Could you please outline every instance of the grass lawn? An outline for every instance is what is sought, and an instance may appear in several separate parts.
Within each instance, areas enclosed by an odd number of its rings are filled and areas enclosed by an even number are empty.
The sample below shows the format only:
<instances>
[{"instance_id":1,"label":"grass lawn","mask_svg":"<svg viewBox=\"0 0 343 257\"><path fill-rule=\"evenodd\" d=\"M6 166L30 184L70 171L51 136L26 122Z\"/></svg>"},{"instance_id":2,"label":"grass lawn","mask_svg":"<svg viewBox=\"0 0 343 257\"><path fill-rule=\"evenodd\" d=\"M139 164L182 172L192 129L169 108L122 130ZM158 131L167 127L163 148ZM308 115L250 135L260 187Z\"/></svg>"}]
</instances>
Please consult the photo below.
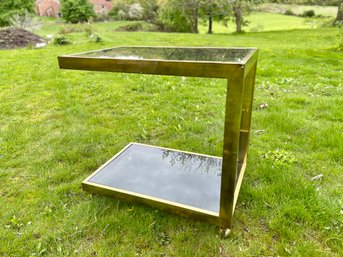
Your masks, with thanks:
<instances>
[{"instance_id":1,"label":"grass lawn","mask_svg":"<svg viewBox=\"0 0 343 257\"><path fill-rule=\"evenodd\" d=\"M284 14L261 12L254 12L249 15L245 17L249 22L248 26L244 27L243 26L243 30L249 32L274 31L286 29L288 30L295 29L308 29L321 27L324 23L328 22L332 18L323 18L319 19L315 18L311 19L307 19L302 17L283 15ZM214 33L229 33L235 32L235 26L234 22L229 22L228 27L225 26L220 23L216 22L213 27ZM201 23L199 27L200 33L207 33L208 29L206 23Z\"/></svg>"},{"instance_id":2,"label":"grass lawn","mask_svg":"<svg viewBox=\"0 0 343 257\"><path fill-rule=\"evenodd\" d=\"M335 18L337 14L337 6L329 6L307 5L285 4L273 3L264 3L256 6L256 9L261 11L262 10L268 12L279 13L284 14L287 10L291 10L294 13L300 15L304 13L304 11L313 10L317 16L318 15L327 16Z\"/></svg>"},{"instance_id":3,"label":"grass lawn","mask_svg":"<svg viewBox=\"0 0 343 257\"><path fill-rule=\"evenodd\" d=\"M67 35L76 43L68 46L49 45L46 49L2 50L0 56L0 256L341 256L343 249L343 65L342 52L337 51L340 30L330 28L324 29L212 35L112 32L107 28L95 25L94 30L105 40L100 43L89 43L84 32ZM60 70L57 63L57 55L115 46L119 45L227 46L254 46L260 48L248 166L236 209L232 234L224 240L217 227L177 216L140 205L83 192L80 187L81 181L131 141L221 156L225 91L225 81L195 78L187 78ZM260 108L261 103L268 103L268 108ZM311 180L319 174L323 175L321 179Z\"/></svg>"}]
</instances>

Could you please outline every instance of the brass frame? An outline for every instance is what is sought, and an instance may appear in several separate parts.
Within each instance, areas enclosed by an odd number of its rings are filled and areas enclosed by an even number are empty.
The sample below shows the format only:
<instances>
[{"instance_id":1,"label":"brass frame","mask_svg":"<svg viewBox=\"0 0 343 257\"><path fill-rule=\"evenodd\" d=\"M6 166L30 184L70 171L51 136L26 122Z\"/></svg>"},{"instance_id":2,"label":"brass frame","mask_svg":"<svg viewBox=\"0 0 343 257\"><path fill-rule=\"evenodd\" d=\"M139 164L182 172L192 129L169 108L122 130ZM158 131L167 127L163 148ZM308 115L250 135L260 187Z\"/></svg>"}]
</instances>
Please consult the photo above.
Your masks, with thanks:
<instances>
[{"instance_id":1,"label":"brass frame","mask_svg":"<svg viewBox=\"0 0 343 257\"><path fill-rule=\"evenodd\" d=\"M221 227L230 228L232 225L232 219L246 167L249 137L250 132L252 109L258 52L257 48L219 48L222 49L250 49L251 51L241 62L180 61L153 59L139 59L135 60L81 56L86 53L71 55L58 56L59 65L61 69L69 69L116 72L148 74L219 78L227 79L227 90L224 127L224 138L222 164L222 172L220 202L220 208L219 213L212 212L205 210L164 200L119 189L100 185L87 180L126 149L130 144L82 182L83 189L87 191L109 195L114 195L118 197L141 202L162 209L166 209L175 212L184 216L188 216L207 221ZM209 156L214 158L218 157Z\"/></svg>"}]
</instances>

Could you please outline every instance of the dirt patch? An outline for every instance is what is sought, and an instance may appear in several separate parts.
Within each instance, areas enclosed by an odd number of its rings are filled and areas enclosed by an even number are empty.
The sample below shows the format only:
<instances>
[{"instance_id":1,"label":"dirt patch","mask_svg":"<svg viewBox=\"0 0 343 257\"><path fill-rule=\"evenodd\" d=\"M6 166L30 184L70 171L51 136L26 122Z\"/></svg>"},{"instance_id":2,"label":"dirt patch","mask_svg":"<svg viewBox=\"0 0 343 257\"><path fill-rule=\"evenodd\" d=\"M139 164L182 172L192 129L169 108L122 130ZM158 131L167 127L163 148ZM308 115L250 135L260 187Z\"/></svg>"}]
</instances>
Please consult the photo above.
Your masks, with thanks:
<instances>
[{"instance_id":1,"label":"dirt patch","mask_svg":"<svg viewBox=\"0 0 343 257\"><path fill-rule=\"evenodd\" d=\"M8 28L0 30L0 49L8 49L21 48L26 47L31 45L34 46L38 43L42 43L46 41L45 40L39 36L31 32L18 28Z\"/></svg>"}]
</instances>

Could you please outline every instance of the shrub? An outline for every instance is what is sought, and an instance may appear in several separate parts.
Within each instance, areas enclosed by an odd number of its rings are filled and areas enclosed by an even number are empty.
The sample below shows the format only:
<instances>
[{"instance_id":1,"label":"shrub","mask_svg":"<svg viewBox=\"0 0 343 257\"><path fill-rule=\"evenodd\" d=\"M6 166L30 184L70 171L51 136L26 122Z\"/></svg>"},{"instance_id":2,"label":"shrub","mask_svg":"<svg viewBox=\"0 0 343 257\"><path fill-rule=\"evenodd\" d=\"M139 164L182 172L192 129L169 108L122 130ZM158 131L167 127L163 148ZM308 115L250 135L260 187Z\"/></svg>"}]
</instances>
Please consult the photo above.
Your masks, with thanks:
<instances>
[{"instance_id":1,"label":"shrub","mask_svg":"<svg viewBox=\"0 0 343 257\"><path fill-rule=\"evenodd\" d=\"M124 10L120 10L118 11L116 16L118 20L126 20L128 19L128 15Z\"/></svg>"},{"instance_id":2,"label":"shrub","mask_svg":"<svg viewBox=\"0 0 343 257\"><path fill-rule=\"evenodd\" d=\"M159 5L157 4L157 0L146 0L142 2L143 12L143 20L144 20L150 23L154 23L156 20L158 13Z\"/></svg>"},{"instance_id":3,"label":"shrub","mask_svg":"<svg viewBox=\"0 0 343 257\"><path fill-rule=\"evenodd\" d=\"M142 6L138 3L136 3L129 6L128 14L128 18L131 20L138 20L142 19L143 15L143 10Z\"/></svg>"},{"instance_id":4,"label":"shrub","mask_svg":"<svg viewBox=\"0 0 343 257\"><path fill-rule=\"evenodd\" d=\"M92 24L74 24L72 25L65 25L61 27L60 28L58 32L59 34L64 35L71 33L77 33L84 32L89 36L93 34L93 29L91 25Z\"/></svg>"},{"instance_id":5,"label":"shrub","mask_svg":"<svg viewBox=\"0 0 343 257\"><path fill-rule=\"evenodd\" d=\"M160 11L158 19L156 23L157 27L158 25L160 29L161 30L169 32L192 32L192 25L186 14L183 9L179 8L175 8L180 6L180 2L179 0L175 0L173 1L169 1L162 5Z\"/></svg>"},{"instance_id":6,"label":"shrub","mask_svg":"<svg viewBox=\"0 0 343 257\"><path fill-rule=\"evenodd\" d=\"M88 37L90 38L90 42L98 43L103 41L101 37L99 35L95 34L92 34Z\"/></svg>"},{"instance_id":7,"label":"shrub","mask_svg":"<svg viewBox=\"0 0 343 257\"><path fill-rule=\"evenodd\" d=\"M130 31L130 32L143 30L143 26L141 22L137 22L133 23L119 27L115 30L118 31Z\"/></svg>"},{"instance_id":8,"label":"shrub","mask_svg":"<svg viewBox=\"0 0 343 257\"><path fill-rule=\"evenodd\" d=\"M57 45L65 45L72 44L72 42L64 36L62 35L57 36L54 40L54 44Z\"/></svg>"},{"instance_id":9,"label":"shrub","mask_svg":"<svg viewBox=\"0 0 343 257\"><path fill-rule=\"evenodd\" d=\"M93 29L91 25L90 24L86 24L86 25L83 30L88 36L94 35L93 34Z\"/></svg>"},{"instance_id":10,"label":"shrub","mask_svg":"<svg viewBox=\"0 0 343 257\"><path fill-rule=\"evenodd\" d=\"M42 23L37 19L33 17L30 13L26 11L25 13L21 15L19 14L14 14L9 20L10 25L14 27L21 28L26 30L33 31L39 29L42 25Z\"/></svg>"},{"instance_id":11,"label":"shrub","mask_svg":"<svg viewBox=\"0 0 343 257\"><path fill-rule=\"evenodd\" d=\"M157 0L146 0L142 1L126 0L117 0L113 5L113 7L109 14L110 17L115 20L144 20L151 23L155 22L157 15L157 11L159 7L157 4Z\"/></svg>"},{"instance_id":12,"label":"shrub","mask_svg":"<svg viewBox=\"0 0 343 257\"><path fill-rule=\"evenodd\" d=\"M126 20L128 19L128 15L129 5L125 3L119 2L117 2L113 7L109 13L108 15L113 19L116 20Z\"/></svg>"},{"instance_id":13,"label":"shrub","mask_svg":"<svg viewBox=\"0 0 343 257\"><path fill-rule=\"evenodd\" d=\"M295 14L291 9L287 9L284 13L286 15L295 16Z\"/></svg>"},{"instance_id":14,"label":"shrub","mask_svg":"<svg viewBox=\"0 0 343 257\"><path fill-rule=\"evenodd\" d=\"M309 17L310 18L315 16L315 14L314 10L305 10L302 15L304 17Z\"/></svg>"},{"instance_id":15,"label":"shrub","mask_svg":"<svg viewBox=\"0 0 343 257\"><path fill-rule=\"evenodd\" d=\"M73 33L82 32L83 30L81 26L79 25L63 25L65 26L61 26L58 33L62 35L67 35L65 34Z\"/></svg>"},{"instance_id":16,"label":"shrub","mask_svg":"<svg viewBox=\"0 0 343 257\"><path fill-rule=\"evenodd\" d=\"M96 15L98 16L94 17L93 21L96 22L103 22L108 21L110 20L109 15L103 14L99 14L101 15Z\"/></svg>"}]
</instances>

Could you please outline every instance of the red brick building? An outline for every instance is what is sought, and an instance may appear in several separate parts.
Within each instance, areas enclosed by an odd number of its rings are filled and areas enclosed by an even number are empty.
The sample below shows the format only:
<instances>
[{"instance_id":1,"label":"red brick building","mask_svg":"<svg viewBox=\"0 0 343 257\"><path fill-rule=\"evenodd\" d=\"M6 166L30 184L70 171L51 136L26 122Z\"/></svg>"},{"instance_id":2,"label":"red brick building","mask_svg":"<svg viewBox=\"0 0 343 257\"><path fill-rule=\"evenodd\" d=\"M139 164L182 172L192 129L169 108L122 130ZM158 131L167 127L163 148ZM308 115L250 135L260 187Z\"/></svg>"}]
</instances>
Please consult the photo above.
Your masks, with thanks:
<instances>
[{"instance_id":1,"label":"red brick building","mask_svg":"<svg viewBox=\"0 0 343 257\"><path fill-rule=\"evenodd\" d=\"M35 3L35 11L37 15L42 16L49 16L53 17L58 18L61 16L61 5L59 0L36 0Z\"/></svg>"},{"instance_id":2,"label":"red brick building","mask_svg":"<svg viewBox=\"0 0 343 257\"><path fill-rule=\"evenodd\" d=\"M35 3L35 11L37 15L42 16L49 16L58 18L61 17L61 4L59 0L36 0ZM113 7L112 0L89 0L89 2L93 4L95 13L99 15L106 15Z\"/></svg>"},{"instance_id":3,"label":"red brick building","mask_svg":"<svg viewBox=\"0 0 343 257\"><path fill-rule=\"evenodd\" d=\"M113 7L112 1L110 0L90 0L90 1L94 6L94 10L96 14L100 15L104 15L108 14L108 13Z\"/></svg>"}]
</instances>

